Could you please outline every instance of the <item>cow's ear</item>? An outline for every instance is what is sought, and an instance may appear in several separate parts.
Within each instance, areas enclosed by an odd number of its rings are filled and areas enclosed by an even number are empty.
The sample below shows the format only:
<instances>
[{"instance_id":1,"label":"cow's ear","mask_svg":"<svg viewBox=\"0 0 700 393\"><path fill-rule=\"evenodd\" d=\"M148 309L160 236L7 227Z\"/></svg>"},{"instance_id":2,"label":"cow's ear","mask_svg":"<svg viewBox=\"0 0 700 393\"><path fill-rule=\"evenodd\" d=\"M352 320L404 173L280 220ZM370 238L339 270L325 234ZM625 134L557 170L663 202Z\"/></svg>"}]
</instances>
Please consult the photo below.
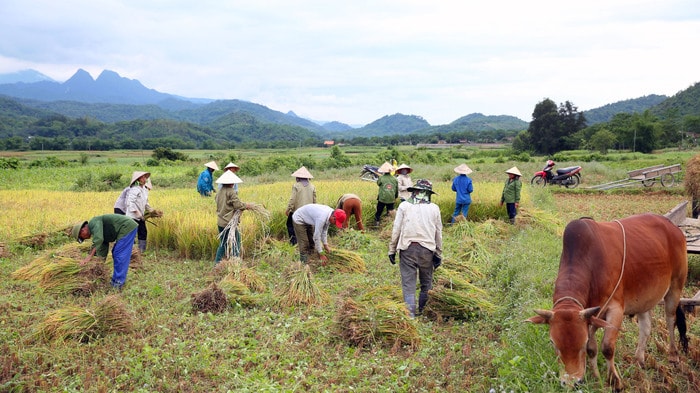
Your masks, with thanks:
<instances>
[{"instance_id":1,"label":"cow's ear","mask_svg":"<svg viewBox=\"0 0 700 393\"><path fill-rule=\"evenodd\" d=\"M553 315L553 311L537 309L535 310L534 310L537 315L530 318L525 321L526 322L530 322L536 324L540 324L549 323Z\"/></svg>"},{"instance_id":2,"label":"cow's ear","mask_svg":"<svg viewBox=\"0 0 700 393\"><path fill-rule=\"evenodd\" d=\"M615 326L600 318L596 317L591 317L590 320L591 325L592 325L596 328L614 328Z\"/></svg>"}]
</instances>

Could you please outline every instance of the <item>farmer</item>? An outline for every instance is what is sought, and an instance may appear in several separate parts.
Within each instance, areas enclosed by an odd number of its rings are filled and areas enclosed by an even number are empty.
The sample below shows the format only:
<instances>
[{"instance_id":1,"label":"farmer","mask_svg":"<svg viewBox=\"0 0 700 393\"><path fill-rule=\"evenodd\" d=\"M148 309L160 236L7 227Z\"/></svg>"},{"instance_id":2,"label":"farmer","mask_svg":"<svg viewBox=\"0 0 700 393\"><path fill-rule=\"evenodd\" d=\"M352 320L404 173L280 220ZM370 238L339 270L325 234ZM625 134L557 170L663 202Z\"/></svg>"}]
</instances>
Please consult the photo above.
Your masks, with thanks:
<instances>
[{"instance_id":1,"label":"farmer","mask_svg":"<svg viewBox=\"0 0 700 393\"><path fill-rule=\"evenodd\" d=\"M215 182L222 185L220 192L216 195L217 213L217 225L220 239L215 258L215 264L217 264L226 256L232 255L237 257L240 256L241 242L241 237L240 232L237 227L238 222L232 223L235 230L234 235L233 250L228 250L228 238L230 229L229 224L234 217L234 212L249 209L249 204L240 201L238 195L233 186L243 182L233 171L225 171Z\"/></svg>"},{"instance_id":2,"label":"farmer","mask_svg":"<svg viewBox=\"0 0 700 393\"><path fill-rule=\"evenodd\" d=\"M316 194L315 187L310 181L313 177L309 171L303 166L290 175L296 179L296 181L292 188L292 192L285 213L286 217L287 215L286 225L291 244L295 245L297 242L292 218L292 214L299 208L307 204L316 203Z\"/></svg>"},{"instance_id":3,"label":"farmer","mask_svg":"<svg viewBox=\"0 0 700 393\"><path fill-rule=\"evenodd\" d=\"M428 292L432 287L433 270L441 264L442 246L442 226L440 210L437 204L430 202L432 192L432 183L426 179L420 179L409 189L412 193L408 200L399 205L394 221L388 255L390 262L395 265L396 252L399 251L403 299L411 317L421 314L428 300ZM420 284L420 293L418 301L418 309L416 314L416 278L417 274Z\"/></svg>"},{"instance_id":4,"label":"farmer","mask_svg":"<svg viewBox=\"0 0 700 393\"><path fill-rule=\"evenodd\" d=\"M411 196L411 192L407 189L413 185L411 178L409 175L413 170L411 167L405 164L401 164L396 170L396 173L398 173L397 179L398 187L398 196L401 201L405 201Z\"/></svg>"},{"instance_id":5,"label":"farmer","mask_svg":"<svg viewBox=\"0 0 700 393\"><path fill-rule=\"evenodd\" d=\"M392 167L387 161L376 171L382 174L377 180L377 184L379 189L377 200L377 209L375 215L375 227L378 227L380 222L382 212L385 208L388 216L390 211L394 211L394 205L395 201L398 196L398 182L396 178L391 175Z\"/></svg>"},{"instance_id":6,"label":"farmer","mask_svg":"<svg viewBox=\"0 0 700 393\"><path fill-rule=\"evenodd\" d=\"M343 228L348 228L350 215L354 215L355 217L357 227L359 230L364 232L364 228L362 220L362 201L358 196L354 194L349 193L347 194L343 194L339 199L336 206L336 209L342 209L346 214L346 219L343 224Z\"/></svg>"},{"instance_id":7,"label":"farmer","mask_svg":"<svg viewBox=\"0 0 700 393\"><path fill-rule=\"evenodd\" d=\"M132 250L137 231L138 225L133 219L122 215L114 214L107 214L105 215L97 216L87 221L75 225L72 229L72 236L80 243L87 239L92 238L92 246L88 255L80 264L85 265L96 253L99 257L106 258L108 254L110 242L115 242L112 251L114 269L111 284L114 288L121 289L125 283L129 265L131 260Z\"/></svg>"},{"instance_id":8,"label":"farmer","mask_svg":"<svg viewBox=\"0 0 700 393\"><path fill-rule=\"evenodd\" d=\"M197 184L197 190L201 196L210 196L217 191L213 188L213 180L212 173L220 168L218 166L215 161L211 161L203 165L205 166L205 170L200 173Z\"/></svg>"},{"instance_id":9,"label":"farmer","mask_svg":"<svg viewBox=\"0 0 700 393\"><path fill-rule=\"evenodd\" d=\"M500 202L500 206L503 206L504 202L506 205L507 213L511 224L515 225L515 219L519 205L522 184L520 180L521 174L517 167L515 166L505 171L508 175L508 179L505 182Z\"/></svg>"},{"instance_id":10,"label":"farmer","mask_svg":"<svg viewBox=\"0 0 700 393\"><path fill-rule=\"evenodd\" d=\"M323 265L327 263L327 256L323 253L331 251L327 241L328 231L330 223L335 224L337 228L341 228L346 219L346 215L344 211L340 209L334 209L328 206L319 204L312 203L303 206L297 209L292 215L294 229L297 237L300 259L305 264L308 260L308 256L315 251L318 252Z\"/></svg>"},{"instance_id":11,"label":"farmer","mask_svg":"<svg viewBox=\"0 0 700 393\"><path fill-rule=\"evenodd\" d=\"M453 223L458 219L466 219L468 215L468 211L471 203L471 194L473 191L473 185L472 180L468 175L473 171L465 164L461 164L453 169L458 175L453 178L452 189L456 194L455 208L450 222Z\"/></svg>"},{"instance_id":12,"label":"farmer","mask_svg":"<svg viewBox=\"0 0 700 393\"><path fill-rule=\"evenodd\" d=\"M231 162L230 162L224 167L224 171L230 171L234 173L236 173L240 170L239 166ZM238 191L238 184L234 184L233 188L237 193ZM223 188L221 184L219 184L218 189L219 189Z\"/></svg>"},{"instance_id":13,"label":"farmer","mask_svg":"<svg viewBox=\"0 0 700 393\"><path fill-rule=\"evenodd\" d=\"M135 171L132 175L130 186L127 194L126 201L125 215L137 222L138 226L137 239L138 237L138 247L141 253L145 253L147 242L147 230L145 214L153 210L148 202L149 189L146 185L150 179L150 172Z\"/></svg>"}]
</instances>

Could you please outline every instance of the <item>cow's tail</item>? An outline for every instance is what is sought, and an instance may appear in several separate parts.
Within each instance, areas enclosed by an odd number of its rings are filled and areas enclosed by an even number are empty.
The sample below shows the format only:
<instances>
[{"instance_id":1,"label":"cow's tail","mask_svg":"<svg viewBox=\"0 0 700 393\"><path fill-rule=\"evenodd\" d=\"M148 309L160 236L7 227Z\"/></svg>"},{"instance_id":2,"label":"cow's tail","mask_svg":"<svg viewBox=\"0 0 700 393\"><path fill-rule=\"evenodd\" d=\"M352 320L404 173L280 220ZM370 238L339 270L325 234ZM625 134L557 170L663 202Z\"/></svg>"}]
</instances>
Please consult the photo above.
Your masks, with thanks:
<instances>
[{"instance_id":1,"label":"cow's tail","mask_svg":"<svg viewBox=\"0 0 700 393\"><path fill-rule=\"evenodd\" d=\"M685 353L687 353L689 344L688 339L686 334L687 330L685 315L683 311L681 306L679 305L676 310L676 325L678 329L679 335L679 340L682 348Z\"/></svg>"}]
</instances>

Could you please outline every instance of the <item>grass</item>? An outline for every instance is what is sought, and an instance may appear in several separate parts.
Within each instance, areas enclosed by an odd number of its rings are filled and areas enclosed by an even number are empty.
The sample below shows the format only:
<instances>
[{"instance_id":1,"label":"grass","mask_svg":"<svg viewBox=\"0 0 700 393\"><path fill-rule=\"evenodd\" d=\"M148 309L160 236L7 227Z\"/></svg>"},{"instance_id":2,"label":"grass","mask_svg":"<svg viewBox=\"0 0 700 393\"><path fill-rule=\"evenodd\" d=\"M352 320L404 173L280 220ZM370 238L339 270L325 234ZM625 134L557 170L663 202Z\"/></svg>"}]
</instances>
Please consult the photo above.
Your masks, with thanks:
<instances>
[{"instance_id":1,"label":"grass","mask_svg":"<svg viewBox=\"0 0 700 393\"><path fill-rule=\"evenodd\" d=\"M269 239L256 243L258 227L254 217L241 217L245 255L213 269L213 252L217 244L213 199L198 197L191 188L156 188L150 193L151 205L164 211L149 229L149 246L140 268L129 272L129 279L119 297L134 323L131 331L105 331L85 344L77 340L29 340L48 314L70 307L93 311L105 292L98 292L89 297L45 291L34 281L13 278L12 273L60 247L60 241L40 248L19 243L19 238L61 229L70 223L109 211L119 192L72 192L35 183L46 171L27 172L20 182L26 189L2 182L0 193L0 239L11 253L0 261L0 391L251 391L375 392L560 391L557 363L545 328L522 322L537 308L550 308L564 223L583 215L606 221L642 211L666 212L684 198L682 193L657 188L640 192L593 193L550 188L537 190L526 188L517 226L507 225L497 204L504 170L514 163L482 163L474 165L476 191L469 221L444 227L445 259L435 278L459 288L473 288L495 307L474 319L381 318L378 304L395 313L401 312L400 272L386 260L389 220L379 230L331 232L331 247L351 251L361 256L368 272L343 272L313 263L297 283L300 293L312 293L311 284L328 297L313 306L296 303L282 306L279 301L292 276L288 269L296 263L298 253L286 240L282 214L292 182L288 175L268 183L244 180L240 193L242 201L259 203L272 213ZM655 314L647 357L653 362L639 369L632 360L638 332L633 321L625 320L615 360L626 384L641 392L698 391L698 341L700 325L689 315L691 351L676 368L667 362L659 312ZM355 179L355 174L313 172L320 203L333 205L344 189L361 196L366 222L371 222L377 185ZM340 311L350 298L365 312L354 317L364 321L399 321L400 328L377 324L359 337L373 337L360 346L345 339ZM449 181L454 165L438 166L415 165L414 180L429 173L439 194L435 199L445 218L454 206ZM192 296L214 283L230 298L241 297L221 312L192 312ZM684 297L691 297L698 287L699 261L691 256L691 276ZM583 392L606 392L610 389L589 378L579 390ZM541 168L542 162L516 163L524 174ZM380 326L404 339L377 339ZM160 168L162 176L177 176L182 168ZM605 177L608 162L596 164L596 173ZM648 165L626 160L631 169ZM55 178L66 178L64 169L58 168ZM134 169L124 165L125 174Z\"/></svg>"}]
</instances>

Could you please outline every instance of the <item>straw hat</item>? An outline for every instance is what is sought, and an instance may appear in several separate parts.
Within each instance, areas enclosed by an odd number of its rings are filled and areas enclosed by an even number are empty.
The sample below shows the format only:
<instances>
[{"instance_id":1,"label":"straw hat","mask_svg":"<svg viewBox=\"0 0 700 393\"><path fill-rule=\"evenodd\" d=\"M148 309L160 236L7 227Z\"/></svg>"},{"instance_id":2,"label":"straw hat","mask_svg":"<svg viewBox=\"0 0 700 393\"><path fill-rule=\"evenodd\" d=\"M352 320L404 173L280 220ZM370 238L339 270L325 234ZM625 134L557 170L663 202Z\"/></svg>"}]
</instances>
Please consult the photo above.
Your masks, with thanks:
<instances>
[{"instance_id":1,"label":"straw hat","mask_svg":"<svg viewBox=\"0 0 700 393\"><path fill-rule=\"evenodd\" d=\"M517 167L513 167L505 171L506 173L511 174L518 176L522 176L520 172Z\"/></svg>"},{"instance_id":2,"label":"straw hat","mask_svg":"<svg viewBox=\"0 0 700 393\"><path fill-rule=\"evenodd\" d=\"M215 170L219 170L219 168L216 162L215 161L211 161L206 163L205 162L204 166L211 169Z\"/></svg>"},{"instance_id":3,"label":"straw hat","mask_svg":"<svg viewBox=\"0 0 700 393\"><path fill-rule=\"evenodd\" d=\"M224 170L227 170L231 167L233 172L237 172L240 168L239 166L231 162L229 162L224 168Z\"/></svg>"},{"instance_id":4,"label":"straw hat","mask_svg":"<svg viewBox=\"0 0 700 393\"><path fill-rule=\"evenodd\" d=\"M382 173L390 173L393 169L392 165L388 162L384 162L378 169L377 172Z\"/></svg>"},{"instance_id":5,"label":"straw hat","mask_svg":"<svg viewBox=\"0 0 700 393\"><path fill-rule=\"evenodd\" d=\"M230 171L225 171L216 181L216 183L221 184L236 184L244 182L234 173Z\"/></svg>"},{"instance_id":6,"label":"straw hat","mask_svg":"<svg viewBox=\"0 0 700 393\"><path fill-rule=\"evenodd\" d=\"M131 180L129 184L132 184L141 177L145 175L148 177L146 178L150 178L150 174L149 172L139 171L134 171L132 174Z\"/></svg>"},{"instance_id":7,"label":"straw hat","mask_svg":"<svg viewBox=\"0 0 700 393\"><path fill-rule=\"evenodd\" d=\"M460 164L460 165L454 168L454 171L459 174L462 174L467 175L473 172L466 164Z\"/></svg>"},{"instance_id":8,"label":"straw hat","mask_svg":"<svg viewBox=\"0 0 700 393\"><path fill-rule=\"evenodd\" d=\"M431 194L438 194L432 190L432 182L431 182L427 179L418 179L414 185L410 187L407 188L407 190L412 192L415 191L425 191L430 193Z\"/></svg>"},{"instance_id":9,"label":"straw hat","mask_svg":"<svg viewBox=\"0 0 700 393\"><path fill-rule=\"evenodd\" d=\"M308 179L312 179L313 177L309 171L304 167L306 166L303 166L291 174L291 177Z\"/></svg>"},{"instance_id":10,"label":"straw hat","mask_svg":"<svg viewBox=\"0 0 700 393\"><path fill-rule=\"evenodd\" d=\"M409 174L414 170L411 167L405 164L401 164L396 170L396 172L400 172L402 169L406 169L408 170L407 173Z\"/></svg>"}]
</instances>

